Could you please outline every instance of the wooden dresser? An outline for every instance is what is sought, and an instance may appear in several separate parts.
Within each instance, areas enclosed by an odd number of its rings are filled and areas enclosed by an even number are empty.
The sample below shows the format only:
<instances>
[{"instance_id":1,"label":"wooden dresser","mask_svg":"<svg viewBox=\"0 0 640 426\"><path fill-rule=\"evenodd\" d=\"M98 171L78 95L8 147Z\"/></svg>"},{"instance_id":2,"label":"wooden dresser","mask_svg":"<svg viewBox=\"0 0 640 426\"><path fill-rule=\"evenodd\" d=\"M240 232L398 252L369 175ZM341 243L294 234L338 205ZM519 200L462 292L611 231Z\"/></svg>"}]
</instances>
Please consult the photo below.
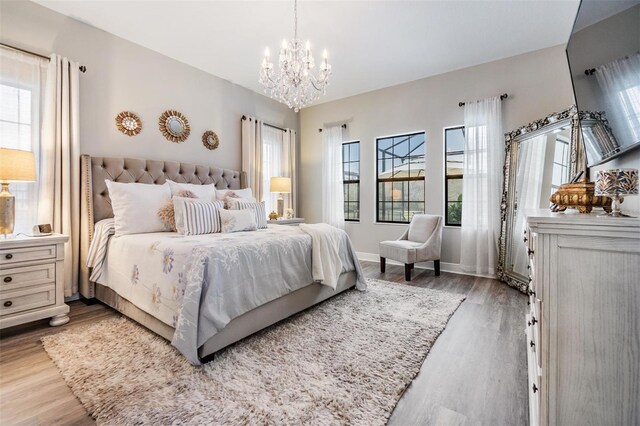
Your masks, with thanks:
<instances>
[{"instance_id":1,"label":"wooden dresser","mask_svg":"<svg viewBox=\"0 0 640 426\"><path fill-rule=\"evenodd\" d=\"M49 325L54 326L63 325L69 321L68 313L70 308L64 302L64 246L69 237L62 235L54 234L50 236L36 237L19 237L8 239L0 239L0 329L44 318L51 318Z\"/></svg>"},{"instance_id":2,"label":"wooden dresser","mask_svg":"<svg viewBox=\"0 0 640 426\"><path fill-rule=\"evenodd\" d=\"M536 211L527 213L527 229L524 237L529 256L530 286L529 311L526 318L530 424L535 425L640 425L640 218L599 217L595 214L567 214Z\"/></svg>"}]
</instances>

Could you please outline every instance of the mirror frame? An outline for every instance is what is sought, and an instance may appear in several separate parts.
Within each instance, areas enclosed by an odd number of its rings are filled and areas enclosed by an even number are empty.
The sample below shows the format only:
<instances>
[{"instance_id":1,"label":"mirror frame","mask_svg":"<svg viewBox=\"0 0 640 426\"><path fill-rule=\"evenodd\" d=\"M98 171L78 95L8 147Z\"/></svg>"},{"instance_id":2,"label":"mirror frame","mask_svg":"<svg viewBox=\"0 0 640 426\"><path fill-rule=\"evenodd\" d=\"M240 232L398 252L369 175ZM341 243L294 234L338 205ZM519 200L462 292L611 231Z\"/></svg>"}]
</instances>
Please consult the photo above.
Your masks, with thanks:
<instances>
[{"instance_id":1,"label":"mirror frame","mask_svg":"<svg viewBox=\"0 0 640 426\"><path fill-rule=\"evenodd\" d=\"M165 138L170 141L176 143L180 143L186 140L190 134L190 125L186 117L178 111L174 110L168 110L163 112L159 119L159 128ZM172 120L176 120L183 124L182 132L176 134L170 127L169 122Z\"/></svg>"},{"instance_id":2,"label":"mirror frame","mask_svg":"<svg viewBox=\"0 0 640 426\"><path fill-rule=\"evenodd\" d=\"M574 176L581 171L585 172L581 180L587 180L587 171L585 157L581 137L580 119L588 119L592 114L586 112L578 114L577 107L574 105L561 112L550 114L543 118L530 123L513 131L505 133L505 162L503 168L503 188L500 207L501 229L499 244L499 255L497 273L499 279L524 293L528 292L529 286L528 279L514 272L511 267L507 267L506 262L509 257L509 249L512 245L515 199L515 174L517 170L517 162L520 142L547 133L561 127L571 126L569 176Z\"/></svg>"}]
</instances>

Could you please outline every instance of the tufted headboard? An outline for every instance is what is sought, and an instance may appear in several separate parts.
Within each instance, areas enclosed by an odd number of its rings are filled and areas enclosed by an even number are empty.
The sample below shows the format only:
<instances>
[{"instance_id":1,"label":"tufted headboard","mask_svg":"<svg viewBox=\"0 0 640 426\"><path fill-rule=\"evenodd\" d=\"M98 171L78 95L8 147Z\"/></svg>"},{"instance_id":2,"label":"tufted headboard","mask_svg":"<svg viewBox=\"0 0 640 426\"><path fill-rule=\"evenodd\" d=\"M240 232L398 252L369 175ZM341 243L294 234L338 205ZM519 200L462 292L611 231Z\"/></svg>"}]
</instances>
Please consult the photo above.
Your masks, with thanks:
<instances>
[{"instance_id":1,"label":"tufted headboard","mask_svg":"<svg viewBox=\"0 0 640 426\"><path fill-rule=\"evenodd\" d=\"M81 267L80 282L80 291L83 296L89 298L94 297L93 288L88 278L88 270L86 266L86 257L93 234L95 223L103 219L113 217L113 212L105 180L128 183L164 184L167 179L180 183L203 184L215 184L216 189L239 189L247 187L247 174L242 172L214 167L169 161L164 161L106 157L92 157L88 155L81 155L81 217L80 221L81 233L80 256Z\"/></svg>"}]
</instances>

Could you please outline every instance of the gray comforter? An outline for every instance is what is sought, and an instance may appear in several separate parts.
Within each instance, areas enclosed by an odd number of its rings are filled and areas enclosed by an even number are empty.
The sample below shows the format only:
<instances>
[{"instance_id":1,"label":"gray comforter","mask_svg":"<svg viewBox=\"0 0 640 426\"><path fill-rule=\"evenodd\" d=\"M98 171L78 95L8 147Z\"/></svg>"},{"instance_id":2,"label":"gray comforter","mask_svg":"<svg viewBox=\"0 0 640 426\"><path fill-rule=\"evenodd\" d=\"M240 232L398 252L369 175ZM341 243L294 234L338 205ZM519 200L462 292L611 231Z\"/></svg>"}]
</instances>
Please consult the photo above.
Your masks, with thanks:
<instances>
[{"instance_id":1,"label":"gray comforter","mask_svg":"<svg viewBox=\"0 0 640 426\"><path fill-rule=\"evenodd\" d=\"M183 301L172 342L192 364L200 364L198 349L206 341L220 331L233 319L255 308L305 286L313 282L311 260L312 238L297 227L281 226L270 226L269 229L235 234L230 238L216 239L215 244L199 245L193 249L190 260L185 269L186 284ZM358 277L357 288L362 290L366 289L366 282L354 250L346 233L341 231L338 250L343 272L355 271Z\"/></svg>"}]
</instances>

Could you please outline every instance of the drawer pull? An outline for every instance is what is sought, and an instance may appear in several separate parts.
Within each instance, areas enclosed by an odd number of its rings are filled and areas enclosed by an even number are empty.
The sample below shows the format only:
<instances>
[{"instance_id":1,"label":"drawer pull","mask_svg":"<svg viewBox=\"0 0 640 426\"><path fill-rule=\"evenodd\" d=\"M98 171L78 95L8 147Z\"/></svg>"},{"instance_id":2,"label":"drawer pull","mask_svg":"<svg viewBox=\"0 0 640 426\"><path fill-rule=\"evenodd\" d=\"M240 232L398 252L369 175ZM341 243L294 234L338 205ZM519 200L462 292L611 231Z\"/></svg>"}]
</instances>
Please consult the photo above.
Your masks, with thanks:
<instances>
[{"instance_id":1,"label":"drawer pull","mask_svg":"<svg viewBox=\"0 0 640 426\"><path fill-rule=\"evenodd\" d=\"M12 281L12 277L10 276L8 276L4 278L4 282L6 283L10 283Z\"/></svg>"},{"instance_id":2,"label":"drawer pull","mask_svg":"<svg viewBox=\"0 0 640 426\"><path fill-rule=\"evenodd\" d=\"M13 256L10 252L9 254L7 254L6 253L5 258L9 260L13 258Z\"/></svg>"},{"instance_id":3,"label":"drawer pull","mask_svg":"<svg viewBox=\"0 0 640 426\"><path fill-rule=\"evenodd\" d=\"M529 270L531 268L529 263L528 265L527 263L527 269Z\"/></svg>"},{"instance_id":4,"label":"drawer pull","mask_svg":"<svg viewBox=\"0 0 640 426\"><path fill-rule=\"evenodd\" d=\"M531 303L528 299L527 304L528 307Z\"/></svg>"},{"instance_id":5,"label":"drawer pull","mask_svg":"<svg viewBox=\"0 0 640 426\"><path fill-rule=\"evenodd\" d=\"M532 254L534 254L534 251L530 249L527 249L527 252L530 257Z\"/></svg>"},{"instance_id":6,"label":"drawer pull","mask_svg":"<svg viewBox=\"0 0 640 426\"><path fill-rule=\"evenodd\" d=\"M532 339L530 342L530 347L532 347L532 349L535 345L534 341Z\"/></svg>"},{"instance_id":7,"label":"drawer pull","mask_svg":"<svg viewBox=\"0 0 640 426\"><path fill-rule=\"evenodd\" d=\"M4 306L7 307L13 306L12 305L12 301L6 301L5 303L4 301Z\"/></svg>"},{"instance_id":8,"label":"drawer pull","mask_svg":"<svg viewBox=\"0 0 640 426\"><path fill-rule=\"evenodd\" d=\"M531 324L534 325L539 321L533 316L532 316L531 320Z\"/></svg>"},{"instance_id":9,"label":"drawer pull","mask_svg":"<svg viewBox=\"0 0 640 426\"><path fill-rule=\"evenodd\" d=\"M538 389L536 385L535 386L535 382L532 387L534 393L536 393Z\"/></svg>"},{"instance_id":10,"label":"drawer pull","mask_svg":"<svg viewBox=\"0 0 640 426\"><path fill-rule=\"evenodd\" d=\"M531 321L528 321L527 324L529 326L533 325L532 324Z\"/></svg>"},{"instance_id":11,"label":"drawer pull","mask_svg":"<svg viewBox=\"0 0 640 426\"><path fill-rule=\"evenodd\" d=\"M533 296L537 295L536 294L536 292L530 289L528 291L528 295Z\"/></svg>"},{"instance_id":12,"label":"drawer pull","mask_svg":"<svg viewBox=\"0 0 640 426\"><path fill-rule=\"evenodd\" d=\"M528 237L527 239L526 234L523 239L523 240L525 244L528 240Z\"/></svg>"},{"instance_id":13,"label":"drawer pull","mask_svg":"<svg viewBox=\"0 0 640 426\"><path fill-rule=\"evenodd\" d=\"M532 277L530 275L528 278L529 283L533 282L532 281Z\"/></svg>"}]
</instances>

